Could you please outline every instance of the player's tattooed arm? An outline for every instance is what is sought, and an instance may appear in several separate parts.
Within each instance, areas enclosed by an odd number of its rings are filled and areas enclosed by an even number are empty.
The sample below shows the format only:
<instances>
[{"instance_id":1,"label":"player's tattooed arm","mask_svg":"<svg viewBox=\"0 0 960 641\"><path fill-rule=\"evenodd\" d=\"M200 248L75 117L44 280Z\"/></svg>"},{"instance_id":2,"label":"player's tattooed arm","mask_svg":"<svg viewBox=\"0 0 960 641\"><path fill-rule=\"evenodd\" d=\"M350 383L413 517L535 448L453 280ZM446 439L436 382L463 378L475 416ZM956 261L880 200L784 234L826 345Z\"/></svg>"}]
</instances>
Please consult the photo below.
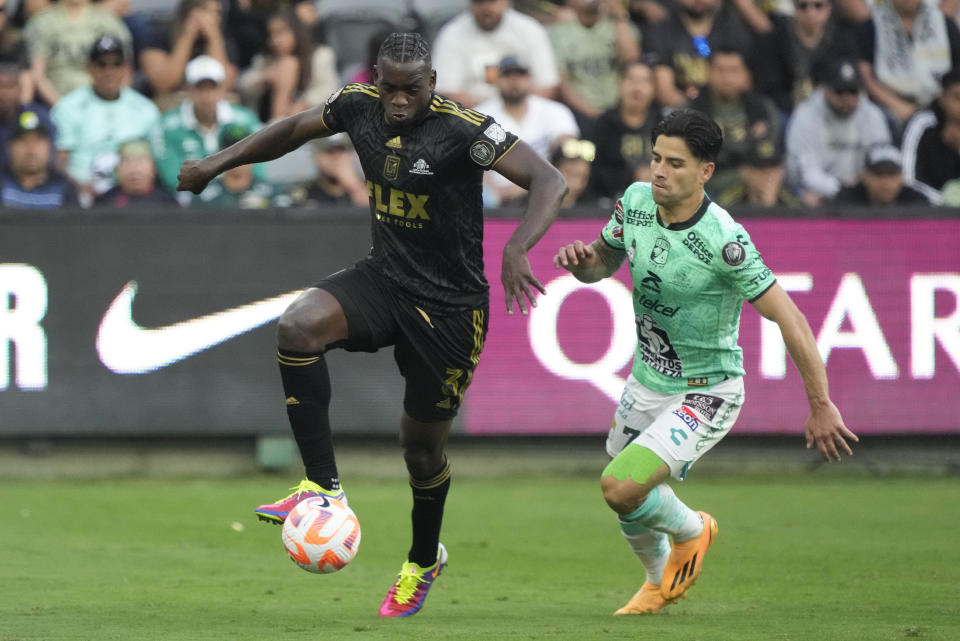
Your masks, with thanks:
<instances>
[{"instance_id":1,"label":"player's tattooed arm","mask_svg":"<svg viewBox=\"0 0 960 641\"><path fill-rule=\"evenodd\" d=\"M627 252L610 246L602 237L599 237L587 246L580 239L560 248L554 259L554 266L570 271L578 280L588 283L596 282L614 274L623 262Z\"/></svg>"},{"instance_id":2,"label":"player's tattooed arm","mask_svg":"<svg viewBox=\"0 0 960 641\"><path fill-rule=\"evenodd\" d=\"M264 162L278 158L295 149L314 138L329 136L333 133L325 124L322 117L323 106L319 106L272 123L232 145L205 158L187 161L182 165L178 178L177 190L200 193L215 176L231 168L253 163Z\"/></svg>"}]
</instances>

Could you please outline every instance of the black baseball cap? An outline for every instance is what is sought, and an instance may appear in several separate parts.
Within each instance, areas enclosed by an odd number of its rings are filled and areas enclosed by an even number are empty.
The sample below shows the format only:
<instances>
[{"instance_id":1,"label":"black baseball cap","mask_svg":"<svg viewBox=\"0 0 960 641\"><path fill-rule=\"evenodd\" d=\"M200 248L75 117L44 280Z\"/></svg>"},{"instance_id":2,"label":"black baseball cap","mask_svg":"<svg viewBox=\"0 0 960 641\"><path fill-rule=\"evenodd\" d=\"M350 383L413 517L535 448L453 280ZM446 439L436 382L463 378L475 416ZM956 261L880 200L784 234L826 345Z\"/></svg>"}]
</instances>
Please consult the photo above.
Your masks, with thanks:
<instances>
[{"instance_id":1,"label":"black baseball cap","mask_svg":"<svg viewBox=\"0 0 960 641\"><path fill-rule=\"evenodd\" d=\"M49 128L42 118L34 111L27 110L20 113L13 127L11 134L11 139L15 139L26 133L33 132L39 133L47 137L51 137L51 132Z\"/></svg>"},{"instance_id":2,"label":"black baseball cap","mask_svg":"<svg viewBox=\"0 0 960 641\"><path fill-rule=\"evenodd\" d=\"M95 62L105 55L112 54L120 55L121 59L125 59L125 48L122 41L111 35L102 35L95 40L90 50L89 58L91 62Z\"/></svg>"},{"instance_id":3,"label":"black baseball cap","mask_svg":"<svg viewBox=\"0 0 960 641\"><path fill-rule=\"evenodd\" d=\"M837 92L858 91L862 88L862 78L854 62L847 60L840 60L831 65L828 69L825 80L827 86Z\"/></svg>"},{"instance_id":4,"label":"black baseball cap","mask_svg":"<svg viewBox=\"0 0 960 641\"><path fill-rule=\"evenodd\" d=\"M519 57L515 55L505 55L500 62L498 68L500 74L517 73L529 73L530 70L528 65Z\"/></svg>"}]
</instances>

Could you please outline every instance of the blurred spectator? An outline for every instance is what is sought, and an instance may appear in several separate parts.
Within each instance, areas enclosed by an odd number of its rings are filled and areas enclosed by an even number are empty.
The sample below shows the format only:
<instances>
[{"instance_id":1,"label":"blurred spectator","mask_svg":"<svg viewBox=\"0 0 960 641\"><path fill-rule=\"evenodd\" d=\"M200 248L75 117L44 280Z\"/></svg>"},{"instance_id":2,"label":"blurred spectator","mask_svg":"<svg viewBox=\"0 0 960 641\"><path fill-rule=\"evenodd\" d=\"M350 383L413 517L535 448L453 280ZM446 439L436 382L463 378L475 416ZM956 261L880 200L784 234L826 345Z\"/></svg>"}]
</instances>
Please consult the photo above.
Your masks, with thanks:
<instances>
[{"instance_id":1,"label":"blurred spectator","mask_svg":"<svg viewBox=\"0 0 960 641\"><path fill-rule=\"evenodd\" d=\"M593 162L595 158L595 146L591 141L569 138L559 142L549 158L551 162L565 178L568 186L568 191L561 204L561 209L569 208L579 204L584 204L592 195L588 190Z\"/></svg>"},{"instance_id":2,"label":"blurred spectator","mask_svg":"<svg viewBox=\"0 0 960 641\"><path fill-rule=\"evenodd\" d=\"M198 195L192 200L192 205L203 207L218 207L248 209L262 209L274 207L289 207L293 202L292 197L277 185L256 176L252 165L242 165L225 171L213 181ZM227 148L253 131L237 124L225 126L220 135L220 148Z\"/></svg>"},{"instance_id":3,"label":"blurred spectator","mask_svg":"<svg viewBox=\"0 0 960 641\"><path fill-rule=\"evenodd\" d=\"M342 132L328 137L313 140L314 158L317 168L317 174L314 180L298 189L299 193L294 198L300 206L321 207L327 205L353 205L367 208L369 204L369 196L362 172L357 169L358 160L347 135Z\"/></svg>"},{"instance_id":4,"label":"blurred spectator","mask_svg":"<svg viewBox=\"0 0 960 641\"><path fill-rule=\"evenodd\" d=\"M230 103L226 98L226 73L222 64L216 59L209 56L200 56L190 61L185 70L185 76L188 87L188 97L178 106L164 113L161 118L159 127L155 132L152 142L162 185L173 191L176 187L180 167L185 160L203 157L220 150L220 135L223 127L237 125L249 132L260 128L261 123L255 114L246 107ZM187 192L181 192L176 196L188 202L192 195ZM256 171L258 177L263 175L262 166L258 165Z\"/></svg>"},{"instance_id":5,"label":"blurred spectator","mask_svg":"<svg viewBox=\"0 0 960 641\"><path fill-rule=\"evenodd\" d=\"M942 192L949 181L960 179L960 69L954 69L941 78L941 93L928 109L917 112L905 128L902 141L904 160L904 179L907 184L921 191L935 204L941 204Z\"/></svg>"},{"instance_id":6,"label":"blurred spectator","mask_svg":"<svg viewBox=\"0 0 960 641\"><path fill-rule=\"evenodd\" d=\"M876 0L835 0L838 17L847 24L853 26L858 26L870 19L871 15L871 8Z\"/></svg>"},{"instance_id":7,"label":"blurred spectator","mask_svg":"<svg viewBox=\"0 0 960 641\"><path fill-rule=\"evenodd\" d=\"M131 35L121 21L111 12L93 4L88 0L61 0L50 8L34 16L25 27L24 36L28 44L31 61L31 69L39 99L52 107L62 96L73 90L91 84L91 78L88 65L91 46L101 35L109 35L120 41L129 51L132 46Z\"/></svg>"},{"instance_id":8,"label":"blurred spectator","mask_svg":"<svg viewBox=\"0 0 960 641\"><path fill-rule=\"evenodd\" d=\"M228 88L232 87L237 71L232 61L239 56L238 50L232 39L224 35L221 25L221 0L180 0L174 18L168 27L155 30L144 44L140 60L140 64L154 98L168 105L170 101L168 94L180 88L188 61L202 55L217 59L226 72L222 83Z\"/></svg>"},{"instance_id":9,"label":"blurred spectator","mask_svg":"<svg viewBox=\"0 0 960 641\"><path fill-rule=\"evenodd\" d=\"M670 18L651 33L645 44L645 50L650 53L655 75L656 95L659 102L668 107L683 106L687 100L695 98L707 82L707 61L713 48L720 46L728 50L739 50L746 56L753 43L751 35L733 18L722 10L721 0L677 0L671 12Z\"/></svg>"},{"instance_id":10,"label":"blurred spectator","mask_svg":"<svg viewBox=\"0 0 960 641\"><path fill-rule=\"evenodd\" d=\"M641 38L645 41L651 31L664 23L670 16L668 5L660 0L628 0L628 9L631 20L638 26L641 32Z\"/></svg>"},{"instance_id":11,"label":"blurred spectator","mask_svg":"<svg viewBox=\"0 0 960 641\"><path fill-rule=\"evenodd\" d=\"M842 187L855 184L859 179L866 149L874 144L891 142L891 135L883 112L862 93L862 81L854 62L850 60L840 60L828 67L822 85L805 101L797 107L787 127L786 143L788 183L804 204L814 206L834 197Z\"/></svg>"},{"instance_id":12,"label":"blurred spectator","mask_svg":"<svg viewBox=\"0 0 960 641\"><path fill-rule=\"evenodd\" d=\"M266 0L225 0L226 15L223 19L224 31L230 34L237 48L237 57L233 61L240 70L248 68L252 63L253 58L257 53L262 53L266 39L266 22L269 15L276 10L276 5L281 4Z\"/></svg>"},{"instance_id":13,"label":"blurred spectator","mask_svg":"<svg viewBox=\"0 0 960 641\"><path fill-rule=\"evenodd\" d=\"M663 117L663 109L654 99L653 71L643 62L632 62L624 68L619 87L620 102L617 106L604 112L596 122L592 139L596 146L596 158L593 164L592 179L592 190L602 197L616 198L634 181L649 181L652 144L649 137L653 128Z\"/></svg>"},{"instance_id":14,"label":"blurred spectator","mask_svg":"<svg viewBox=\"0 0 960 641\"><path fill-rule=\"evenodd\" d=\"M814 67L836 59L845 58L854 59L859 55L853 30L836 18L832 6L833 0L792 0L793 14L775 13L771 15L773 29L758 39L759 54L754 79L757 90L773 99L784 114L789 114L801 102L809 98L814 88Z\"/></svg>"},{"instance_id":15,"label":"blurred spectator","mask_svg":"<svg viewBox=\"0 0 960 641\"><path fill-rule=\"evenodd\" d=\"M939 78L953 68L960 68L960 28L943 14L933 0L891 0L873 5L871 19L861 27L861 70L869 96L892 115L898 127L902 127L914 112L930 103L939 94Z\"/></svg>"},{"instance_id":16,"label":"blurred spectator","mask_svg":"<svg viewBox=\"0 0 960 641\"><path fill-rule=\"evenodd\" d=\"M253 56L252 66L242 74L238 81L238 87L247 105L255 109L263 122L274 120L320 104L341 85L335 62L335 56L331 48L326 46L314 47L309 31L289 9L271 15L267 22L267 52Z\"/></svg>"},{"instance_id":17,"label":"blurred spectator","mask_svg":"<svg viewBox=\"0 0 960 641\"><path fill-rule=\"evenodd\" d=\"M555 57L545 28L536 20L513 9L510 0L471 0L470 11L460 14L441 28L433 48L432 58L437 74L437 92L470 107L496 95L497 64L505 55L523 55L530 61L534 92L547 97L555 96L559 79Z\"/></svg>"},{"instance_id":18,"label":"blurred spectator","mask_svg":"<svg viewBox=\"0 0 960 641\"><path fill-rule=\"evenodd\" d=\"M93 206L118 208L130 205L147 208L177 207L178 203L172 194L157 184L156 177L156 168L150 145L145 139L125 142L118 151L119 161L116 167L116 184L111 189L95 198Z\"/></svg>"},{"instance_id":19,"label":"blurred spectator","mask_svg":"<svg viewBox=\"0 0 960 641\"><path fill-rule=\"evenodd\" d=\"M19 117L24 111L31 111L37 115L47 132L55 133L49 114L49 110L43 105L33 102L22 103L22 93L21 84L24 78L21 68L12 63L0 63L0 170L6 165L7 153L7 147L13 131L17 125ZM51 148L51 159L53 153Z\"/></svg>"},{"instance_id":20,"label":"blurred spectator","mask_svg":"<svg viewBox=\"0 0 960 641\"><path fill-rule=\"evenodd\" d=\"M36 209L50 209L77 204L76 193L70 181L51 169L51 135L41 119L33 112L25 111L18 117L8 148L8 161L0 180L0 206Z\"/></svg>"},{"instance_id":21,"label":"blurred spectator","mask_svg":"<svg viewBox=\"0 0 960 641\"><path fill-rule=\"evenodd\" d=\"M835 200L837 204L882 206L895 205L931 205L929 199L921 192L904 184L902 169L903 165L901 151L892 144L880 144L867 149L860 182L856 185L843 188L837 195Z\"/></svg>"},{"instance_id":22,"label":"blurred spectator","mask_svg":"<svg viewBox=\"0 0 960 641\"><path fill-rule=\"evenodd\" d=\"M30 19L39 13L51 7L55 3L51 0L18 0L12 16L12 23L15 28L22 29ZM10 3L5 4L5 9Z\"/></svg>"},{"instance_id":23,"label":"blurred spectator","mask_svg":"<svg viewBox=\"0 0 960 641\"><path fill-rule=\"evenodd\" d=\"M770 3L762 0L730 0L726 5L728 10L732 10L740 20L753 34L758 35L766 34L772 30L772 24L769 17L769 11Z\"/></svg>"},{"instance_id":24,"label":"blurred spectator","mask_svg":"<svg viewBox=\"0 0 960 641\"><path fill-rule=\"evenodd\" d=\"M716 160L716 169L707 186L713 200L725 207L741 202L761 206L772 206L778 203L783 181L783 155L780 143L782 127L778 109L771 100L751 90L751 78L741 53L736 50L725 50L718 47L712 51L709 61L708 85L689 106L708 115L718 124L723 132L723 146Z\"/></svg>"},{"instance_id":25,"label":"blurred spectator","mask_svg":"<svg viewBox=\"0 0 960 641\"><path fill-rule=\"evenodd\" d=\"M367 52L364 63L361 68L349 76L349 81L367 84L373 84L374 80L374 68L379 52L380 46L393 30L387 30L374 33L369 39L367 45Z\"/></svg>"},{"instance_id":26,"label":"blurred spectator","mask_svg":"<svg viewBox=\"0 0 960 641\"><path fill-rule=\"evenodd\" d=\"M478 105L476 110L494 117L503 128L517 135L526 142L539 154L546 159L557 140L566 137L578 138L580 133L572 111L564 104L532 93L533 82L529 64L515 55L507 55L498 64L497 83L499 95ZM484 176L484 184L496 200L489 205L504 204L510 201L521 199L526 195L526 191L498 173L486 172Z\"/></svg>"},{"instance_id":27,"label":"blurred spectator","mask_svg":"<svg viewBox=\"0 0 960 641\"><path fill-rule=\"evenodd\" d=\"M131 34L132 40L132 67L138 67L139 57L144 43L151 33L151 24L147 15L134 9L132 0L93 0L100 6L110 11L121 20Z\"/></svg>"},{"instance_id":28,"label":"blurred spectator","mask_svg":"<svg viewBox=\"0 0 960 641\"><path fill-rule=\"evenodd\" d=\"M112 36L103 36L96 40L88 53L88 68L94 84L79 88L65 95L51 110L51 116L57 127L55 145L58 151L58 164L78 185L82 204L90 204L85 200L112 188L119 146L126 141L148 137L158 124L160 112L151 101L127 86L131 73L129 53L124 44Z\"/></svg>"},{"instance_id":29,"label":"blurred spectator","mask_svg":"<svg viewBox=\"0 0 960 641\"><path fill-rule=\"evenodd\" d=\"M8 11L8 5L7 0L0 0L0 63L13 63L25 69L29 66L29 60L26 45L19 30L12 25ZM25 96L24 100L32 99L32 81L29 86L31 93Z\"/></svg>"},{"instance_id":30,"label":"blurred spectator","mask_svg":"<svg viewBox=\"0 0 960 641\"><path fill-rule=\"evenodd\" d=\"M618 100L620 70L624 64L639 59L639 31L628 19L625 7L620 0L568 0L567 4L575 11L576 19L554 24L547 30L559 65L560 75L559 99L568 105L574 112L583 135L589 135L593 121L604 111L614 106Z\"/></svg>"}]
</instances>

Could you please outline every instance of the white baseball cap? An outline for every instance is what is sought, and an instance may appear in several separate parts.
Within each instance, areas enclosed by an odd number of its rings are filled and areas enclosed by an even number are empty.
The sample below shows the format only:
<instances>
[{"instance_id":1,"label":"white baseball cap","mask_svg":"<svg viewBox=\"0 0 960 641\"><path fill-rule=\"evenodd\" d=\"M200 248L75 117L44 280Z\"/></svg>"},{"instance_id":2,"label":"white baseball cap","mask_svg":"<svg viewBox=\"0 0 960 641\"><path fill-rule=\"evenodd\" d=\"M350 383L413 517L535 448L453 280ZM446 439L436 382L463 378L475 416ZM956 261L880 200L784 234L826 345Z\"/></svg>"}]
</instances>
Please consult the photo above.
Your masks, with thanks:
<instances>
[{"instance_id":1,"label":"white baseball cap","mask_svg":"<svg viewBox=\"0 0 960 641\"><path fill-rule=\"evenodd\" d=\"M220 85L226 80L226 73L223 65L216 59L207 55L202 55L193 59L186 65L185 72L185 76L186 82L189 86L193 86L204 80L208 80Z\"/></svg>"}]
</instances>

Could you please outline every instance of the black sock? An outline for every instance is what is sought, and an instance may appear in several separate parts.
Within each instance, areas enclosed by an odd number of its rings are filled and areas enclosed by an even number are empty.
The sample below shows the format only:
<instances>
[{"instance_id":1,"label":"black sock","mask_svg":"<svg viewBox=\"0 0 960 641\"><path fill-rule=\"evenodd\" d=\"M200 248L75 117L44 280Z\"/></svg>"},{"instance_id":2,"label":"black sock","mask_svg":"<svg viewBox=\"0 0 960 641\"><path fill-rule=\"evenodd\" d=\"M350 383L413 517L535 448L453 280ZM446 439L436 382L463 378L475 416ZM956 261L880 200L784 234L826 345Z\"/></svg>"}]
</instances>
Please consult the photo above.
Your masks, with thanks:
<instances>
[{"instance_id":1,"label":"black sock","mask_svg":"<svg viewBox=\"0 0 960 641\"><path fill-rule=\"evenodd\" d=\"M445 501L450 485L451 472L449 464L445 462L442 470L431 479L420 481L411 477L410 481L413 497L412 519L413 543L407 559L425 568L437 562L437 553Z\"/></svg>"},{"instance_id":2,"label":"black sock","mask_svg":"<svg viewBox=\"0 0 960 641\"><path fill-rule=\"evenodd\" d=\"M339 481L333 447L329 416L331 388L327 366L323 354L308 354L278 350L278 357L283 387L286 398L286 408L291 427L301 455L307 478L328 490L339 490Z\"/></svg>"}]
</instances>

